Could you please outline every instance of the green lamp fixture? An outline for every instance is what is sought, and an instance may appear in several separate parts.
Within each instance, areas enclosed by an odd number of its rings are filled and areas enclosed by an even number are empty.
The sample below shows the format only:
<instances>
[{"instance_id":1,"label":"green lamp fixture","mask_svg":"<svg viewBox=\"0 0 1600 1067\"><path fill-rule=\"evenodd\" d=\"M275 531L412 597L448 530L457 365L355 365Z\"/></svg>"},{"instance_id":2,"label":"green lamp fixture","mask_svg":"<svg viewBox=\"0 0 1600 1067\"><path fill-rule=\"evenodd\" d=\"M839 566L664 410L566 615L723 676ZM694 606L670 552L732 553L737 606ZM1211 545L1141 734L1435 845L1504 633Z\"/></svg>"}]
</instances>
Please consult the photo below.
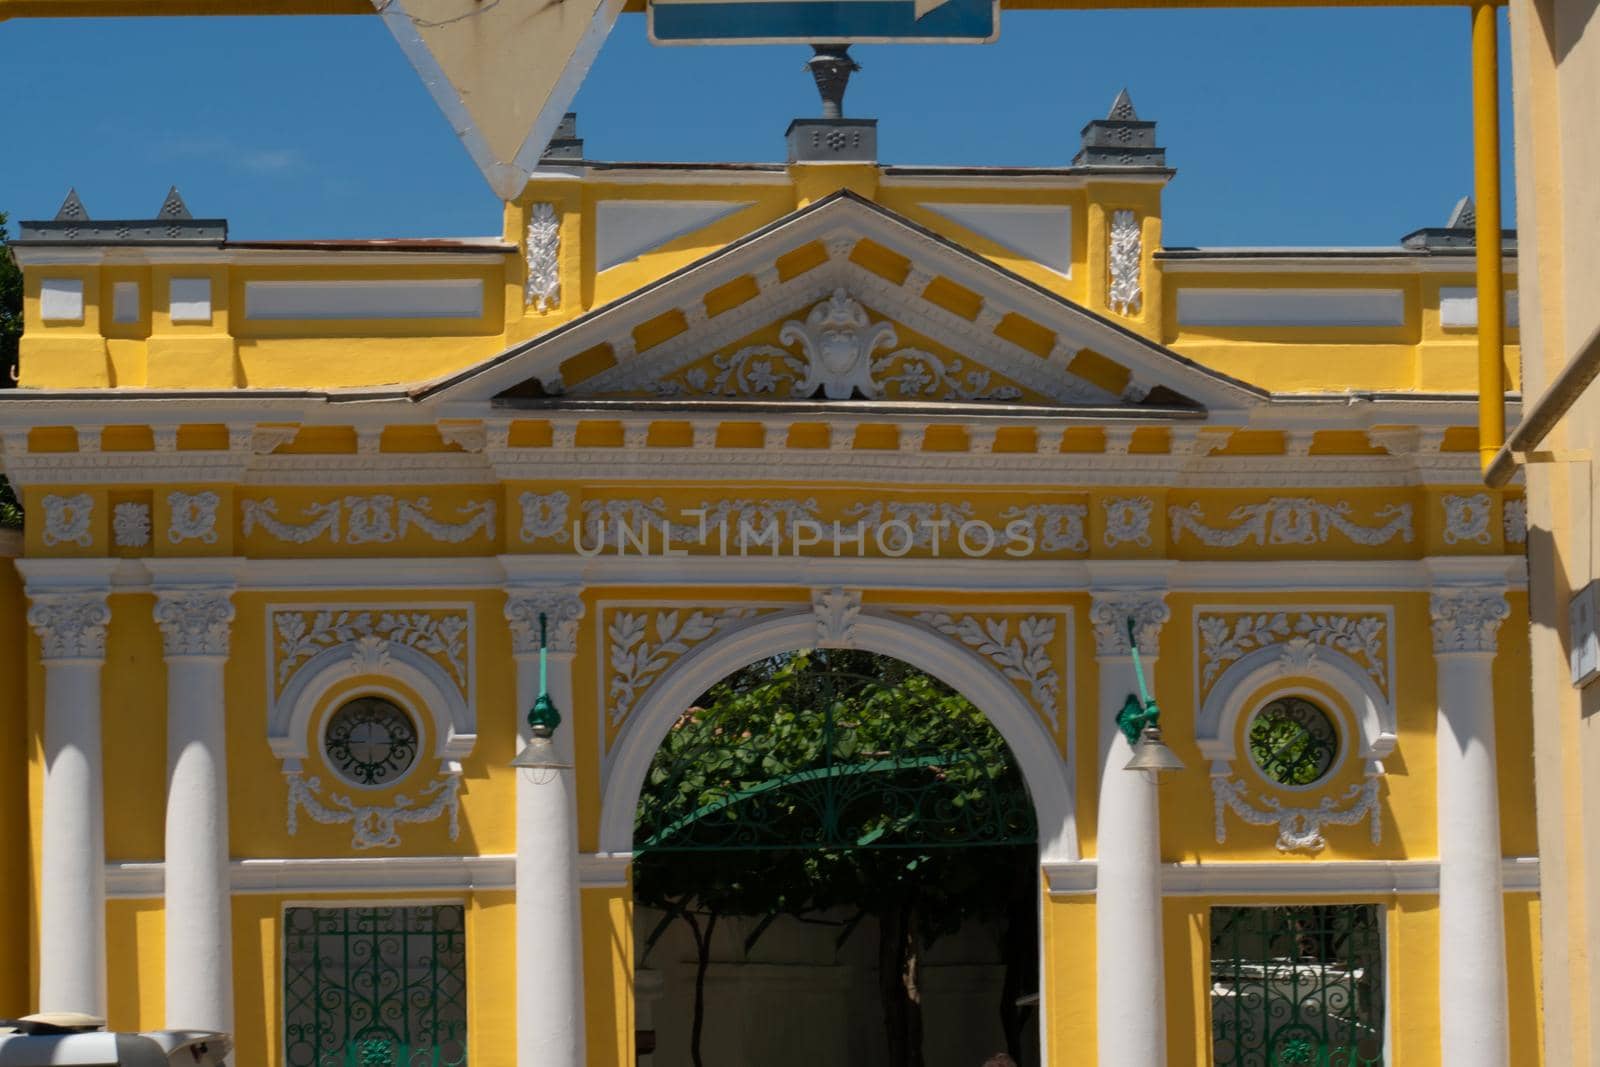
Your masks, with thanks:
<instances>
[{"instance_id":1,"label":"green lamp fixture","mask_svg":"<svg viewBox=\"0 0 1600 1067\"><path fill-rule=\"evenodd\" d=\"M539 615L539 693L527 715L530 739L510 764L517 768L551 767L553 755L551 739L561 722L561 714L549 694L547 683L547 617L542 611Z\"/></svg>"},{"instance_id":2,"label":"green lamp fixture","mask_svg":"<svg viewBox=\"0 0 1600 1067\"><path fill-rule=\"evenodd\" d=\"M1116 714L1116 722L1134 751L1124 770L1162 772L1180 770L1185 766L1177 755L1164 743L1159 725L1160 709L1155 700L1150 697L1144 676L1136 632L1136 622L1131 616L1127 621L1128 636L1139 693L1129 694L1123 706Z\"/></svg>"}]
</instances>

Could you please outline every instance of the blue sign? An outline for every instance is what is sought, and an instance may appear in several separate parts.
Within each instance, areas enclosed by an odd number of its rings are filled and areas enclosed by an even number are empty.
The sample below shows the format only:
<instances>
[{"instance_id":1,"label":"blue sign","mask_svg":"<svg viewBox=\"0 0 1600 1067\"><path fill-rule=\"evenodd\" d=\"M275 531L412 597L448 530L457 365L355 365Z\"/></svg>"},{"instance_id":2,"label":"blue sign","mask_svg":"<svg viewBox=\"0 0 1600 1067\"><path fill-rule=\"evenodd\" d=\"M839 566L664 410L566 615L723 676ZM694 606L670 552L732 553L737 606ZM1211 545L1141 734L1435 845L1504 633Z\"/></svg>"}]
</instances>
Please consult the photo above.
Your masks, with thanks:
<instances>
[{"instance_id":1,"label":"blue sign","mask_svg":"<svg viewBox=\"0 0 1600 1067\"><path fill-rule=\"evenodd\" d=\"M987 43L999 38L999 0L649 0L648 13L650 38L656 44Z\"/></svg>"}]
</instances>

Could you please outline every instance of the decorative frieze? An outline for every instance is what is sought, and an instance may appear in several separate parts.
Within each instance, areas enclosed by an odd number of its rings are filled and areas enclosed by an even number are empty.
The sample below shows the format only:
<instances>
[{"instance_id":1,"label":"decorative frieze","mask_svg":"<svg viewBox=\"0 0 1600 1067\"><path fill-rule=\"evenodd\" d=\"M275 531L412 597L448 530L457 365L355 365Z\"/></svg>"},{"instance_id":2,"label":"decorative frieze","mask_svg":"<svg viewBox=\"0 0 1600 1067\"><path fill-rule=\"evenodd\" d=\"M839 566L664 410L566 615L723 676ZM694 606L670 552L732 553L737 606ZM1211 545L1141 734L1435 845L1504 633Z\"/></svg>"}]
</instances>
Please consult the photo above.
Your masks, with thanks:
<instances>
[{"instance_id":1,"label":"decorative frieze","mask_svg":"<svg viewBox=\"0 0 1600 1067\"><path fill-rule=\"evenodd\" d=\"M607 646L607 722L615 729L624 724L634 709L641 694L667 668L694 647L718 632L756 616L757 608L733 607L713 609L671 607L610 609L604 617Z\"/></svg>"},{"instance_id":2,"label":"decorative frieze","mask_svg":"<svg viewBox=\"0 0 1600 1067\"><path fill-rule=\"evenodd\" d=\"M1258 545L1308 545L1326 542L1335 531L1357 544L1376 547L1398 538L1407 544L1414 539L1412 506L1408 503L1386 505L1375 510L1376 525L1363 525L1349 518L1353 507L1345 502L1330 504L1308 498L1273 497L1268 502L1238 506L1227 515L1232 527L1214 527L1205 522L1205 512L1198 502L1168 508L1172 542L1178 543L1187 531L1208 547L1229 548L1251 541Z\"/></svg>"},{"instance_id":3,"label":"decorative frieze","mask_svg":"<svg viewBox=\"0 0 1600 1067\"><path fill-rule=\"evenodd\" d=\"M1442 539L1447 544L1470 542L1487 545L1491 540L1491 501L1488 493L1477 493L1469 495L1445 495L1442 499L1445 516L1445 521Z\"/></svg>"},{"instance_id":4,"label":"decorative frieze","mask_svg":"<svg viewBox=\"0 0 1600 1067\"><path fill-rule=\"evenodd\" d=\"M431 658L450 675L464 695L470 688L471 608L430 606L413 608L371 609L307 606L274 608L270 614L274 638L272 664L274 683L281 688L301 663L332 647L348 646L352 662L367 670L381 670L390 645L404 646Z\"/></svg>"},{"instance_id":5,"label":"decorative frieze","mask_svg":"<svg viewBox=\"0 0 1600 1067\"><path fill-rule=\"evenodd\" d=\"M150 545L152 525L149 505L141 502L125 501L116 504L113 508L112 529L114 546L121 548L142 548Z\"/></svg>"},{"instance_id":6,"label":"decorative frieze","mask_svg":"<svg viewBox=\"0 0 1600 1067\"><path fill-rule=\"evenodd\" d=\"M1057 652L1064 652L1064 645L1058 639L1065 631L1064 617L1059 615L988 612L909 612L900 612L946 636L954 639L988 659L1008 678L1024 687L1043 718L1054 727L1059 727L1062 685L1057 666Z\"/></svg>"},{"instance_id":7,"label":"decorative frieze","mask_svg":"<svg viewBox=\"0 0 1600 1067\"><path fill-rule=\"evenodd\" d=\"M163 635L165 656L170 657L226 657L229 653L229 632L236 611L229 592L214 590L183 590L158 593L153 616Z\"/></svg>"},{"instance_id":8,"label":"decorative frieze","mask_svg":"<svg viewBox=\"0 0 1600 1067\"><path fill-rule=\"evenodd\" d=\"M862 609L862 599L860 590L848 590L837 586L830 589L812 590L812 610L816 625L815 643L818 648L839 648L846 649L854 647L856 623Z\"/></svg>"},{"instance_id":9,"label":"decorative frieze","mask_svg":"<svg viewBox=\"0 0 1600 1067\"><path fill-rule=\"evenodd\" d=\"M168 538L172 544L179 544L191 540L197 540L205 544L214 544L218 541L217 520L221 499L215 491L204 491L192 494L180 491L174 491L168 494L169 519Z\"/></svg>"},{"instance_id":10,"label":"decorative frieze","mask_svg":"<svg viewBox=\"0 0 1600 1067\"><path fill-rule=\"evenodd\" d=\"M1088 552L1088 544L1084 529L1088 507L1077 504L1037 504L1005 509L1000 516L1009 522L1020 520L1033 532L1036 546L1045 551Z\"/></svg>"},{"instance_id":11,"label":"decorative frieze","mask_svg":"<svg viewBox=\"0 0 1600 1067\"><path fill-rule=\"evenodd\" d=\"M1458 653L1494 653L1497 649L1497 635L1501 624L1509 614L1509 606L1502 588L1483 585L1436 589L1429 599L1435 655Z\"/></svg>"},{"instance_id":12,"label":"decorative frieze","mask_svg":"<svg viewBox=\"0 0 1600 1067\"><path fill-rule=\"evenodd\" d=\"M53 593L31 594L27 620L41 641L41 660L104 660L106 635L111 616L105 592L93 593Z\"/></svg>"},{"instance_id":13,"label":"decorative frieze","mask_svg":"<svg viewBox=\"0 0 1600 1067\"><path fill-rule=\"evenodd\" d=\"M242 529L247 537L258 529L277 540L303 546L326 536L331 542L353 545L396 542L415 528L436 542L458 544L480 535L491 541L495 538L496 503L492 500L469 501L456 507L457 521L446 521L434 516L432 500L426 496L407 499L388 494L352 495L330 501L307 504L302 507L303 522L288 522L280 519L276 498L241 501Z\"/></svg>"},{"instance_id":14,"label":"decorative frieze","mask_svg":"<svg viewBox=\"0 0 1600 1067\"><path fill-rule=\"evenodd\" d=\"M1111 498L1104 500L1105 526L1103 537L1105 546L1109 548L1125 543L1132 543L1144 547L1152 547L1150 528L1155 505L1153 499L1147 496Z\"/></svg>"},{"instance_id":15,"label":"decorative frieze","mask_svg":"<svg viewBox=\"0 0 1600 1067\"><path fill-rule=\"evenodd\" d=\"M93 499L89 492L69 495L45 494L42 500L44 511L44 526L42 537L44 545L76 544L82 547L90 547L93 541L91 526Z\"/></svg>"},{"instance_id":16,"label":"decorative frieze","mask_svg":"<svg viewBox=\"0 0 1600 1067\"><path fill-rule=\"evenodd\" d=\"M1203 693L1227 666L1255 650L1281 645L1280 662L1287 672L1303 672L1319 647L1339 651L1359 664L1382 690L1388 692L1389 638L1389 617L1386 611L1362 611L1357 609L1198 611L1196 617Z\"/></svg>"},{"instance_id":17,"label":"decorative frieze","mask_svg":"<svg viewBox=\"0 0 1600 1067\"><path fill-rule=\"evenodd\" d=\"M1242 780L1228 778L1225 763L1220 774L1213 772L1212 780L1215 813L1215 837L1219 844L1226 842L1225 811L1230 810L1250 825L1278 827L1277 848L1282 852L1301 851L1316 853L1325 847L1324 829L1331 826L1355 825L1368 821L1370 841L1375 845L1381 843L1381 809L1379 803L1379 776L1374 770L1340 796L1323 796L1315 807L1291 806L1270 795L1261 795L1259 802L1252 802L1250 792Z\"/></svg>"},{"instance_id":18,"label":"decorative frieze","mask_svg":"<svg viewBox=\"0 0 1600 1067\"><path fill-rule=\"evenodd\" d=\"M451 840L456 840L459 833L459 795L461 775L454 772L437 777L415 797L399 792L386 803L359 803L346 794L332 793L324 802L320 778L293 772L284 775L288 789L287 832L292 836L298 832L298 813L302 808L314 821L326 824L350 824L352 829L351 846L358 850L399 847L399 825L432 822L443 816L448 818L448 832Z\"/></svg>"}]
</instances>

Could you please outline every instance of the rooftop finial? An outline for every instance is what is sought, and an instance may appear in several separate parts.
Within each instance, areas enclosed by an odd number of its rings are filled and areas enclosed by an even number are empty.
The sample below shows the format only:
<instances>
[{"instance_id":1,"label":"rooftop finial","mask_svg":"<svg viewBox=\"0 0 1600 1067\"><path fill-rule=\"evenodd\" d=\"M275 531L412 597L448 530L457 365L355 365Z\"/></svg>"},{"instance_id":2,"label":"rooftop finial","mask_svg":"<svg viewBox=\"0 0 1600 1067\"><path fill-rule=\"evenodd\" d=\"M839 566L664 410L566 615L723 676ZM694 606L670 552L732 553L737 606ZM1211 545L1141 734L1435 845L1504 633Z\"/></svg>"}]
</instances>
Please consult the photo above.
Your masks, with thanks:
<instances>
[{"instance_id":1,"label":"rooftop finial","mask_svg":"<svg viewBox=\"0 0 1600 1067\"><path fill-rule=\"evenodd\" d=\"M70 188L68 193L55 216L55 221L81 221L88 220L89 216L75 188Z\"/></svg>"},{"instance_id":2,"label":"rooftop finial","mask_svg":"<svg viewBox=\"0 0 1600 1067\"><path fill-rule=\"evenodd\" d=\"M814 55L806 64L812 74L822 101L822 119L837 119L842 117L842 102L851 74L860 69L859 64L848 54L849 44L813 44Z\"/></svg>"},{"instance_id":3,"label":"rooftop finial","mask_svg":"<svg viewBox=\"0 0 1600 1067\"><path fill-rule=\"evenodd\" d=\"M1475 229L1476 223L1475 203L1471 196L1466 196L1457 202L1450 215L1446 225L1450 229Z\"/></svg>"},{"instance_id":4,"label":"rooftop finial","mask_svg":"<svg viewBox=\"0 0 1600 1067\"><path fill-rule=\"evenodd\" d=\"M188 219L192 217L175 185L172 185L164 200L156 217L160 220Z\"/></svg>"},{"instance_id":5,"label":"rooftop finial","mask_svg":"<svg viewBox=\"0 0 1600 1067\"><path fill-rule=\"evenodd\" d=\"M1128 90L1125 86L1119 92L1113 102L1107 117L1111 120L1118 121L1138 120L1138 115L1131 100Z\"/></svg>"}]
</instances>

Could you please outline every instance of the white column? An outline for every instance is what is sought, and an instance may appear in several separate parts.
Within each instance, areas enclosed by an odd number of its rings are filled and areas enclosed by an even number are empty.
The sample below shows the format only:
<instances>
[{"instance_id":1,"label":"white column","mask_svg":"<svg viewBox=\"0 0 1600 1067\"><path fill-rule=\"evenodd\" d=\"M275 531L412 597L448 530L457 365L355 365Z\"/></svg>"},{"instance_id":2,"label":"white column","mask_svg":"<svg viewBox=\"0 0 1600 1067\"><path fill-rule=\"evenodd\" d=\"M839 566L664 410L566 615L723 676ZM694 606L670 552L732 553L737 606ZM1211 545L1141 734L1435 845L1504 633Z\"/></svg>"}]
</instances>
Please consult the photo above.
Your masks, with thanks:
<instances>
[{"instance_id":1,"label":"white column","mask_svg":"<svg viewBox=\"0 0 1600 1067\"><path fill-rule=\"evenodd\" d=\"M167 738L168 768L164 860L165 908L165 1015L167 1028L233 1032L231 920L224 671L229 651L229 630L234 614L230 588L163 589L158 585L154 617L163 633L167 668Z\"/></svg>"},{"instance_id":2,"label":"white column","mask_svg":"<svg viewBox=\"0 0 1600 1067\"><path fill-rule=\"evenodd\" d=\"M1096 838L1097 1064L1119 1067L1164 1067L1167 1059L1159 815L1155 773L1123 769L1133 753L1114 718L1129 694L1139 693L1129 642L1127 623L1132 617L1148 679L1157 657L1160 626L1171 616L1160 590L1094 593L1091 614L1096 640L1099 689L1093 713L1099 720L1100 784Z\"/></svg>"},{"instance_id":3,"label":"white column","mask_svg":"<svg viewBox=\"0 0 1600 1067\"><path fill-rule=\"evenodd\" d=\"M569 587L518 588L509 591L505 611L512 633L517 672L518 750L530 742L526 715L538 694L540 613L546 617L548 691L564 720L554 734L550 766L515 771L516 853L516 1062L519 1067L583 1067L585 1048L581 929L573 745L576 715L572 702L572 673L578 624L584 609L577 589Z\"/></svg>"},{"instance_id":4,"label":"white column","mask_svg":"<svg viewBox=\"0 0 1600 1067\"><path fill-rule=\"evenodd\" d=\"M96 591L36 592L30 587L28 621L40 639L45 675L43 823L39 943L40 974L39 1005L40 1011L77 1011L104 1018L106 1008L104 800L102 771L101 674L110 614L106 587Z\"/></svg>"},{"instance_id":5,"label":"white column","mask_svg":"<svg viewBox=\"0 0 1600 1067\"><path fill-rule=\"evenodd\" d=\"M1508 1011L1492 670L1499 627L1510 611L1500 586L1436 587L1430 602L1437 676L1437 786L1440 905L1440 973L1441 1061L1455 1067L1501 1067L1509 1061Z\"/></svg>"}]
</instances>

